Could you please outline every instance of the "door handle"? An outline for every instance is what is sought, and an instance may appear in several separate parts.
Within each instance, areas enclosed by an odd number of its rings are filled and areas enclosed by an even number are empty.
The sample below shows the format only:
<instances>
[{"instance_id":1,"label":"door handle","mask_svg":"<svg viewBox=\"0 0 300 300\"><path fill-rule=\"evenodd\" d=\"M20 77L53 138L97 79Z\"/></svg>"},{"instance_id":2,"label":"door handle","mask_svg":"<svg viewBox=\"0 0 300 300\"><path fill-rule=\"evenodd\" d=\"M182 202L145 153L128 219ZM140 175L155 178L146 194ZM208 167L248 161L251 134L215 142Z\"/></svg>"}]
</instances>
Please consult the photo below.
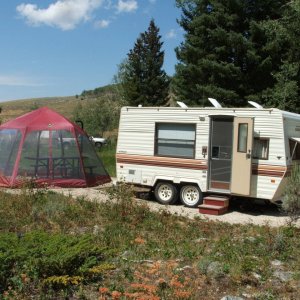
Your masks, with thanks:
<instances>
[{"instance_id":1,"label":"door handle","mask_svg":"<svg viewBox=\"0 0 300 300\"><path fill-rule=\"evenodd\" d=\"M246 159L250 159L251 157L251 150L248 150L248 153L246 155Z\"/></svg>"}]
</instances>

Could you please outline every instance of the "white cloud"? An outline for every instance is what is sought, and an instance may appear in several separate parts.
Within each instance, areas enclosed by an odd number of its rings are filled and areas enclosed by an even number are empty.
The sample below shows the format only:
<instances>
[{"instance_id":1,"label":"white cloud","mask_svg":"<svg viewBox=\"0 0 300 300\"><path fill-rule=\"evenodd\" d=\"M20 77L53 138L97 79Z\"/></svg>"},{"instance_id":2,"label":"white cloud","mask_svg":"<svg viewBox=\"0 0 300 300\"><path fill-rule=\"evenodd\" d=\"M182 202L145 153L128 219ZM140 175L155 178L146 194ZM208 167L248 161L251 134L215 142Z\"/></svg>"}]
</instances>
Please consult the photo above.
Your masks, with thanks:
<instances>
[{"instance_id":1,"label":"white cloud","mask_svg":"<svg viewBox=\"0 0 300 300\"><path fill-rule=\"evenodd\" d=\"M27 86L29 87L40 86L42 85L36 82L31 78L23 76L15 75L1 75L0 73L0 86Z\"/></svg>"},{"instance_id":2,"label":"white cloud","mask_svg":"<svg viewBox=\"0 0 300 300\"><path fill-rule=\"evenodd\" d=\"M177 37L176 31L173 29L172 29L166 34L166 38L169 39L173 39Z\"/></svg>"},{"instance_id":3,"label":"white cloud","mask_svg":"<svg viewBox=\"0 0 300 300\"><path fill-rule=\"evenodd\" d=\"M111 21L105 20L98 20L100 21L96 21L94 24L96 28L107 28L109 26L110 22Z\"/></svg>"},{"instance_id":4,"label":"white cloud","mask_svg":"<svg viewBox=\"0 0 300 300\"><path fill-rule=\"evenodd\" d=\"M34 4L21 4L17 6L17 12L27 20L29 24L36 26L42 25L46 25L50 26L57 27L63 30L69 30L73 29L81 22L88 21L91 17L92 12L101 6L104 0L59 0L47 6L48 8L43 9Z\"/></svg>"},{"instance_id":5,"label":"white cloud","mask_svg":"<svg viewBox=\"0 0 300 300\"><path fill-rule=\"evenodd\" d=\"M117 8L117 12L119 13L126 12L132 12L138 9L138 4L136 0L129 0L125 1L121 0L118 0Z\"/></svg>"}]
</instances>

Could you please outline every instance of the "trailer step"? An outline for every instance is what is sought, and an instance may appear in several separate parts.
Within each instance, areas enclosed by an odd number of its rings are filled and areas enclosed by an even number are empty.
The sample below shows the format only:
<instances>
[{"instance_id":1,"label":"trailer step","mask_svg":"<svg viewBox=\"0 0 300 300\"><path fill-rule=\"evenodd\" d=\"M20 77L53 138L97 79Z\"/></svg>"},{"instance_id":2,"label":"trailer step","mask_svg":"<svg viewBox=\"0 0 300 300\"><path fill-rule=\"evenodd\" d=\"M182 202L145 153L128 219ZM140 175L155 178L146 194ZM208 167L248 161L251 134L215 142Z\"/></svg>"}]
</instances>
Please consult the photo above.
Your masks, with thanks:
<instances>
[{"instance_id":1,"label":"trailer step","mask_svg":"<svg viewBox=\"0 0 300 300\"><path fill-rule=\"evenodd\" d=\"M199 212L203 214L216 215L221 215L227 212L228 208L229 207L225 206L211 205L203 204L198 206L199 208Z\"/></svg>"},{"instance_id":2,"label":"trailer step","mask_svg":"<svg viewBox=\"0 0 300 300\"><path fill-rule=\"evenodd\" d=\"M199 212L203 214L217 215L221 215L227 212L229 204L229 197L225 196L213 195L209 195L203 198L203 205L199 205Z\"/></svg>"},{"instance_id":3,"label":"trailer step","mask_svg":"<svg viewBox=\"0 0 300 300\"><path fill-rule=\"evenodd\" d=\"M212 196L208 196L204 197L203 202L203 204L217 206L224 207L228 207L229 205L229 197L224 196L220 196L210 195Z\"/></svg>"}]
</instances>

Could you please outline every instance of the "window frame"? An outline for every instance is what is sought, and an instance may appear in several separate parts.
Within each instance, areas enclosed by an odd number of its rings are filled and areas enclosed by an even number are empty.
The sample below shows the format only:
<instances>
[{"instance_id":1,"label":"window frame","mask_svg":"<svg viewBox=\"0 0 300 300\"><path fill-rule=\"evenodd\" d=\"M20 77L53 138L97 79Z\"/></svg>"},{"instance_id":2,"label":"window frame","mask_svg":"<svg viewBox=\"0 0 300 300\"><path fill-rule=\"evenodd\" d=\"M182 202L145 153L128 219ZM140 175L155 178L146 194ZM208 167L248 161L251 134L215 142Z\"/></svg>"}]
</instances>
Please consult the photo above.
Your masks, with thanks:
<instances>
[{"instance_id":1,"label":"window frame","mask_svg":"<svg viewBox=\"0 0 300 300\"><path fill-rule=\"evenodd\" d=\"M289 139L289 151L290 149L289 153L290 159L293 161L298 161L300 160L300 156L299 158L294 158L296 159L293 158L296 153L297 155L297 151L299 151L300 145L300 143L299 143L296 141L290 138ZM291 143L294 143L293 148L292 150Z\"/></svg>"},{"instance_id":2,"label":"window frame","mask_svg":"<svg viewBox=\"0 0 300 300\"><path fill-rule=\"evenodd\" d=\"M168 122L156 122L155 124L155 128L154 147L154 156L163 157L177 158L188 159L195 159L196 151L196 136L197 124L195 123L186 123ZM193 125L194 129L194 140L173 139L168 139L174 141L190 141L194 142L192 152L193 152L192 156L185 156L167 155L163 155L158 153L158 139L159 141L158 135L159 125L163 125L161 124L168 125L172 125L176 126L181 125Z\"/></svg>"},{"instance_id":3,"label":"window frame","mask_svg":"<svg viewBox=\"0 0 300 300\"><path fill-rule=\"evenodd\" d=\"M257 157L252 154L252 158L254 159L263 160L269 160L269 152L270 142L270 138L264 137L254 137L253 140L253 150L255 146L255 140L267 141L267 153L266 158L263 158ZM253 151L252 152L253 154Z\"/></svg>"},{"instance_id":4,"label":"window frame","mask_svg":"<svg viewBox=\"0 0 300 300\"><path fill-rule=\"evenodd\" d=\"M237 152L240 153L247 153L248 143L248 123L239 123L238 126L238 135ZM241 134L240 134L241 132L240 127L241 129L242 125L245 126L246 124L246 134L247 132L246 138L245 151L240 150L240 144Z\"/></svg>"}]
</instances>

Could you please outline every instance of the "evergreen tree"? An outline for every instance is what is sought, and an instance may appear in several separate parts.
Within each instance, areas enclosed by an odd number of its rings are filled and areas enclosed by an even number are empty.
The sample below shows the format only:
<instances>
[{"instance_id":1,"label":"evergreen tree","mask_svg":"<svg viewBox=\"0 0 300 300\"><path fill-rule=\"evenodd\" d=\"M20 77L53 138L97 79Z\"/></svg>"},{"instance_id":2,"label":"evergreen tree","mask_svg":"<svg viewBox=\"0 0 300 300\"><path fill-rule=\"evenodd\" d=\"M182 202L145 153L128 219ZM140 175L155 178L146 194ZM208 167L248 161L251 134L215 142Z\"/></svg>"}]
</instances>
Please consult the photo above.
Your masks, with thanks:
<instances>
[{"instance_id":1,"label":"evergreen tree","mask_svg":"<svg viewBox=\"0 0 300 300\"><path fill-rule=\"evenodd\" d=\"M133 49L130 50L125 61L120 65L119 70L118 78L122 86L122 92L125 100L130 104L136 106L140 104L144 106L162 105L166 104L168 100L169 86L170 79L162 68L164 60L164 53L161 49L163 42L160 41L161 37L153 19L152 19L147 31L141 33L134 45Z\"/></svg>"},{"instance_id":2,"label":"evergreen tree","mask_svg":"<svg viewBox=\"0 0 300 300\"><path fill-rule=\"evenodd\" d=\"M300 113L300 51L299 47L300 41L300 2L297 0L293 0L285 8L283 18L276 20L269 20L264 23L265 31L268 37L269 45L273 45L275 43L277 46L275 51L280 52L281 62L280 67L277 71L272 73L272 75L275 80L274 86L269 88L264 91L263 96L267 105L269 106Z\"/></svg>"},{"instance_id":3,"label":"evergreen tree","mask_svg":"<svg viewBox=\"0 0 300 300\"><path fill-rule=\"evenodd\" d=\"M208 97L212 97L217 99L226 106L242 106L246 104L246 100L256 100L265 89L273 85L276 80L271 74L274 70L279 70L280 58L279 52L265 46L268 40L261 22L266 19L279 19L282 13L282 6L288 0L210 0L177 0L177 5L182 11L182 17L179 23L185 31L185 41L175 50L179 61L177 65L173 85L175 94L178 99L193 105L205 105Z\"/></svg>"}]
</instances>

